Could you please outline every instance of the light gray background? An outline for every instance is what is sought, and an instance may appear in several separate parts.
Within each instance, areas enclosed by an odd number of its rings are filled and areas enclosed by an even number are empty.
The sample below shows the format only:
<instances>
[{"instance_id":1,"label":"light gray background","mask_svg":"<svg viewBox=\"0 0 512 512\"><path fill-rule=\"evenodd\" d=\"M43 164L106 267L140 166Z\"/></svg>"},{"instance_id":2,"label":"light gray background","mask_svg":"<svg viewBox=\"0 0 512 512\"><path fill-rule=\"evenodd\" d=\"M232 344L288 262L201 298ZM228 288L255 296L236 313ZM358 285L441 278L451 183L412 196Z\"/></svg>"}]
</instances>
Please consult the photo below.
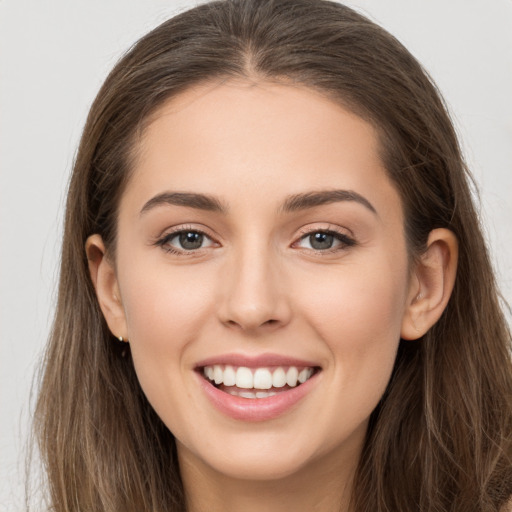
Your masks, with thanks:
<instances>
[{"instance_id":1,"label":"light gray background","mask_svg":"<svg viewBox=\"0 0 512 512\"><path fill-rule=\"evenodd\" d=\"M29 392L34 370L49 330L54 302L65 189L78 141L88 108L107 73L122 53L143 34L173 14L198 3L190 0L0 0L0 380L0 510L12 512L23 509L23 461L30 417ZM508 302L512 302L512 200L512 0L355 0L348 3L381 24L400 39L425 66L437 82L447 101L459 132L467 159L480 186L483 217L502 289Z\"/></svg>"}]
</instances>

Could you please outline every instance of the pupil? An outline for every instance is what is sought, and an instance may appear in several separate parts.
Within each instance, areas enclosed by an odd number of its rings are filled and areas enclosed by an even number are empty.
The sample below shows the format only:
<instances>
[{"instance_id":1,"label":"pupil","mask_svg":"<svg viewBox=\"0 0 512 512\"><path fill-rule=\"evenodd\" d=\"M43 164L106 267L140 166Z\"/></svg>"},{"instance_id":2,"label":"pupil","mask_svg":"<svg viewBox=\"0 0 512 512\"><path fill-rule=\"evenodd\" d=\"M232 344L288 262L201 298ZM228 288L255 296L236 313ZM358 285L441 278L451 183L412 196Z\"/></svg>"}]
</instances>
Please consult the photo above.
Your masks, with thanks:
<instances>
[{"instance_id":1,"label":"pupil","mask_svg":"<svg viewBox=\"0 0 512 512\"><path fill-rule=\"evenodd\" d=\"M316 233L310 236L310 243L312 248L321 250L324 249L328 249L332 247L334 237L330 234L326 233Z\"/></svg>"},{"instance_id":2,"label":"pupil","mask_svg":"<svg viewBox=\"0 0 512 512\"><path fill-rule=\"evenodd\" d=\"M180 233L179 237L180 245L185 249L191 250L200 248L202 244L203 240L203 235L199 233L191 232Z\"/></svg>"}]
</instances>

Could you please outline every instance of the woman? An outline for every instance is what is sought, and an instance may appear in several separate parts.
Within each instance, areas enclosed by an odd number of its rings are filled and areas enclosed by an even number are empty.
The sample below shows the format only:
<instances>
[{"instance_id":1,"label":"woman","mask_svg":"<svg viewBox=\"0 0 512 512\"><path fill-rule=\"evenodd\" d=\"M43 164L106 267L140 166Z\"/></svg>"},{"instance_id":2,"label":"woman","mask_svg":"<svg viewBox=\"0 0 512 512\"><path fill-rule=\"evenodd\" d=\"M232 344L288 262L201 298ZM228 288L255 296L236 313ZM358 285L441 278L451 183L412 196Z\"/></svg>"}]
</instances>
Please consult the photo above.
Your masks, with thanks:
<instances>
[{"instance_id":1,"label":"woman","mask_svg":"<svg viewBox=\"0 0 512 512\"><path fill-rule=\"evenodd\" d=\"M114 68L92 106L79 149L68 196L59 299L37 411L37 427L54 510L156 511L279 510L366 511L487 511L503 509L512 492L510 334L500 310L496 287L468 185L468 177L450 120L435 88L414 58L391 35L341 4L313 0L231 0L205 4L169 20L142 39Z\"/></svg>"}]
</instances>

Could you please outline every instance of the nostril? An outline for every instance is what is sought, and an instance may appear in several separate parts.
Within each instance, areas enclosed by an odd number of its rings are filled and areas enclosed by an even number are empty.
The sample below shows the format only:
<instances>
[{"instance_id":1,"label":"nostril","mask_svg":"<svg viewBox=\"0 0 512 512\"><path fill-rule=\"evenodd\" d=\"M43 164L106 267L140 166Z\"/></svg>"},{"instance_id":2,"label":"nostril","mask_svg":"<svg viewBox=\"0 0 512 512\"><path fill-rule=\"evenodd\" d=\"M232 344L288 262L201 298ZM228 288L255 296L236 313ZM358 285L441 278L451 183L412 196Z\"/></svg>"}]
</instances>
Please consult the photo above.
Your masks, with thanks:
<instances>
[{"instance_id":1,"label":"nostril","mask_svg":"<svg viewBox=\"0 0 512 512\"><path fill-rule=\"evenodd\" d=\"M261 322L263 323L251 322L248 321L244 322L240 322L231 319L226 321L225 324L232 327L237 327L243 330L250 330L267 327L274 327L279 325L280 321L276 319L271 319Z\"/></svg>"}]
</instances>

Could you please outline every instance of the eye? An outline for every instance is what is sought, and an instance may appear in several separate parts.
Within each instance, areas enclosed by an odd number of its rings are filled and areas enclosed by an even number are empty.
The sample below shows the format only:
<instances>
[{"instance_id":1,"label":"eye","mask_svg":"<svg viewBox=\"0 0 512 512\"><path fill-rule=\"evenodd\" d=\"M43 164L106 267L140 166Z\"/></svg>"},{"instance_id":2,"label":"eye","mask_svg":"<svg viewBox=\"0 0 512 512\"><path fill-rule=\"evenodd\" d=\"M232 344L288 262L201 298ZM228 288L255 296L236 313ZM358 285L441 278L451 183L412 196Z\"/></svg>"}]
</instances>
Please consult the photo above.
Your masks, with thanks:
<instances>
[{"instance_id":1,"label":"eye","mask_svg":"<svg viewBox=\"0 0 512 512\"><path fill-rule=\"evenodd\" d=\"M156 243L161 246L167 251L175 253L180 253L193 251L213 246L214 244L213 240L201 231L189 229L185 229L168 234Z\"/></svg>"},{"instance_id":2,"label":"eye","mask_svg":"<svg viewBox=\"0 0 512 512\"><path fill-rule=\"evenodd\" d=\"M301 238L295 245L301 248L310 249L316 251L325 251L341 249L355 245L355 241L351 238L344 234L330 230L318 230L310 232Z\"/></svg>"}]
</instances>

